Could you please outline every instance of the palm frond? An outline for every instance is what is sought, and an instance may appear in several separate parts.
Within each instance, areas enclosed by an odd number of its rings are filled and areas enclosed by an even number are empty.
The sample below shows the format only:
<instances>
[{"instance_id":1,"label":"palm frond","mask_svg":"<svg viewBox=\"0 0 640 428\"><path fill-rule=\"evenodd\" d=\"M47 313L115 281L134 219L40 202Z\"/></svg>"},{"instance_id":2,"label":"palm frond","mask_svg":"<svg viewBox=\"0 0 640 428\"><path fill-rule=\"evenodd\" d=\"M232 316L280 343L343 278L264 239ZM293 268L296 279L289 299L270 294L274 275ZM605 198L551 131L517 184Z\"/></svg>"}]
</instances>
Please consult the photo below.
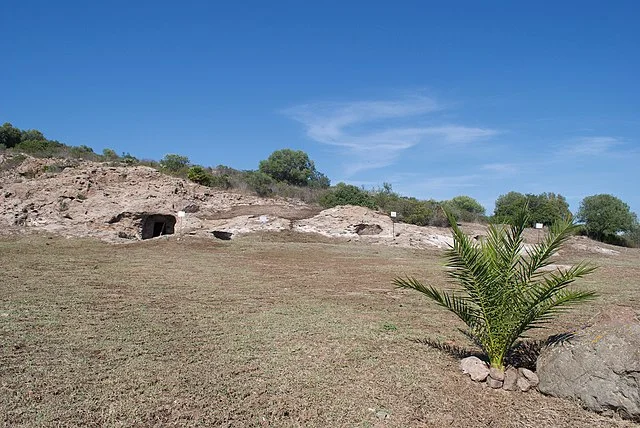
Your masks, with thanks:
<instances>
[{"instance_id":1,"label":"palm frond","mask_svg":"<svg viewBox=\"0 0 640 428\"><path fill-rule=\"evenodd\" d=\"M421 292L441 306L456 314L470 329L470 334L482 347L489 357L492 366L503 368L504 359L513 345L527 330L541 327L563 311L578 303L594 298L596 293L589 291L579 291L566 289L574 281L593 272L597 267L584 263L580 263L566 270L547 272L541 269L551 264L551 258L569 238L575 226L570 217L551 226L543 241L530 247L524 245L523 233L528 222L525 210L512 225L489 225L487 238L480 244L476 243L459 228L452 214L446 212L453 234L454 242L445 254L449 277L462 285L462 294L442 291L430 286L425 285L413 278L396 278L393 283L400 288L411 289Z\"/></svg>"},{"instance_id":2,"label":"palm frond","mask_svg":"<svg viewBox=\"0 0 640 428\"><path fill-rule=\"evenodd\" d=\"M397 278L392 282L399 288L412 289L421 292L441 306L446 308L458 316L467 325L472 328L482 323L480 313L471 301L461 296L440 291L430 286L425 286L420 282L413 278Z\"/></svg>"}]
</instances>

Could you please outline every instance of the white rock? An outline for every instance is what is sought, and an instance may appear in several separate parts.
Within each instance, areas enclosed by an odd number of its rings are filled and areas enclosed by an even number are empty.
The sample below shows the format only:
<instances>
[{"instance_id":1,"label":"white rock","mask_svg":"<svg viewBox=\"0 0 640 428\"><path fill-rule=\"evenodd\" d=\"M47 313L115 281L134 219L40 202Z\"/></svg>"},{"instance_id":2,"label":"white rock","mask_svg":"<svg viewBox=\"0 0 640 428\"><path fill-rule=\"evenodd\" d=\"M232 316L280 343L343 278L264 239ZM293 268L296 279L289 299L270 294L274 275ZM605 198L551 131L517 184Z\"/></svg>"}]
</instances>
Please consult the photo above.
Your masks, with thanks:
<instances>
[{"instance_id":1,"label":"white rock","mask_svg":"<svg viewBox=\"0 0 640 428\"><path fill-rule=\"evenodd\" d=\"M469 374L473 381L483 382L489 375L490 371L488 365L483 361L476 357L473 356L462 359L460 365L462 370L464 374Z\"/></svg>"}]
</instances>

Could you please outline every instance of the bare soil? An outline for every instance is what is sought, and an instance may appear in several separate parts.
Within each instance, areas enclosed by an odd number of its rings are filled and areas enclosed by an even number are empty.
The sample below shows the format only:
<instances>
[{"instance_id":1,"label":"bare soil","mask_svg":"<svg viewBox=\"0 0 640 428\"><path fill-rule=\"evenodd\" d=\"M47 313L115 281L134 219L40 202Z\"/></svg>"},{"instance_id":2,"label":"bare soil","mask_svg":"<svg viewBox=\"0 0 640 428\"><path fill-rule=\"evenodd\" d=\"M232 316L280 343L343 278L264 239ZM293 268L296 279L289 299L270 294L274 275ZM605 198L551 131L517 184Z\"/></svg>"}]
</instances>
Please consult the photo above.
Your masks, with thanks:
<instances>
[{"instance_id":1,"label":"bare soil","mask_svg":"<svg viewBox=\"0 0 640 428\"><path fill-rule=\"evenodd\" d=\"M145 426L424 427L628 427L634 424L584 411L578 403L547 397L535 392L525 394L488 389L460 373L457 357L423 343L425 339L473 351L459 329L464 325L417 293L394 289L390 282L398 275L414 275L437 286L446 286L440 250L346 243L318 235L288 232L255 234L231 241L176 236L122 245L42 234L0 237L0 422L5 426ZM551 328L537 333L534 339L569 331L587 323L605 306L621 303L639 311L640 250L622 249L618 255L589 252L575 246L560 253L558 264L569 264L587 257L602 266L595 274L577 285L599 290L601 298L562 316Z\"/></svg>"}]
</instances>

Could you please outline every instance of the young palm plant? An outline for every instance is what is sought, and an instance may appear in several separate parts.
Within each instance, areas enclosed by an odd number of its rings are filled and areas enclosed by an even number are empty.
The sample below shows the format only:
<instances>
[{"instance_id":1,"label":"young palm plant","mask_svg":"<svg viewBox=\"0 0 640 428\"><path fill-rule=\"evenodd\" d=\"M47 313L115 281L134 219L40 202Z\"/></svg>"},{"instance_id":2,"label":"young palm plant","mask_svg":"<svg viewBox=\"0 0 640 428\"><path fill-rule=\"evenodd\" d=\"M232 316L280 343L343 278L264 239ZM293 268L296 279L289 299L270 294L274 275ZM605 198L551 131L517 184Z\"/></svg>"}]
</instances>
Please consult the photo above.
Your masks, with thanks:
<instances>
[{"instance_id":1,"label":"young palm plant","mask_svg":"<svg viewBox=\"0 0 640 428\"><path fill-rule=\"evenodd\" d=\"M568 269L551 271L542 269L551 264L551 257L569 238L576 227L570 217L552 225L543 240L535 245L524 245L523 233L528 222L527 214L523 211L511 226L489 225L487 238L478 244L460 230L452 213L446 213L453 232L454 243L446 253L448 275L462 286L462 293L440 291L413 278L396 278L393 283L399 287L417 290L458 316L469 328L472 336L488 356L491 366L504 371L505 358L518 339L528 330L540 327L551 320L560 312L576 304L595 297L595 292L571 290L566 287L576 280L594 271L596 267L583 262Z\"/></svg>"}]
</instances>

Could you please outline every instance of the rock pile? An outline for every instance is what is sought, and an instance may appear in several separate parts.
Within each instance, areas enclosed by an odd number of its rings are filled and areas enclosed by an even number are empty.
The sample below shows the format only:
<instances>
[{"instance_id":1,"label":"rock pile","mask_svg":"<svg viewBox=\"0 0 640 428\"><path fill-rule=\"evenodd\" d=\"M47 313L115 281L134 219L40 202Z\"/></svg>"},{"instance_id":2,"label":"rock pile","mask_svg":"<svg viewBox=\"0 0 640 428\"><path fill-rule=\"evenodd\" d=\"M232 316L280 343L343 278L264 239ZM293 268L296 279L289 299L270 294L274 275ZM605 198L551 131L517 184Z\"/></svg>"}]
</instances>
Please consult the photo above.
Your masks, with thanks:
<instances>
[{"instance_id":1,"label":"rock pile","mask_svg":"<svg viewBox=\"0 0 640 428\"><path fill-rule=\"evenodd\" d=\"M526 392L538 386L539 382L538 376L532 371L525 368L519 368L509 367L504 371L491 367L487 363L476 357L472 356L461 360L461 368L464 374L469 374L470 378L477 382L486 382L487 386L493 389L501 389L509 391L519 391Z\"/></svg>"}]
</instances>

